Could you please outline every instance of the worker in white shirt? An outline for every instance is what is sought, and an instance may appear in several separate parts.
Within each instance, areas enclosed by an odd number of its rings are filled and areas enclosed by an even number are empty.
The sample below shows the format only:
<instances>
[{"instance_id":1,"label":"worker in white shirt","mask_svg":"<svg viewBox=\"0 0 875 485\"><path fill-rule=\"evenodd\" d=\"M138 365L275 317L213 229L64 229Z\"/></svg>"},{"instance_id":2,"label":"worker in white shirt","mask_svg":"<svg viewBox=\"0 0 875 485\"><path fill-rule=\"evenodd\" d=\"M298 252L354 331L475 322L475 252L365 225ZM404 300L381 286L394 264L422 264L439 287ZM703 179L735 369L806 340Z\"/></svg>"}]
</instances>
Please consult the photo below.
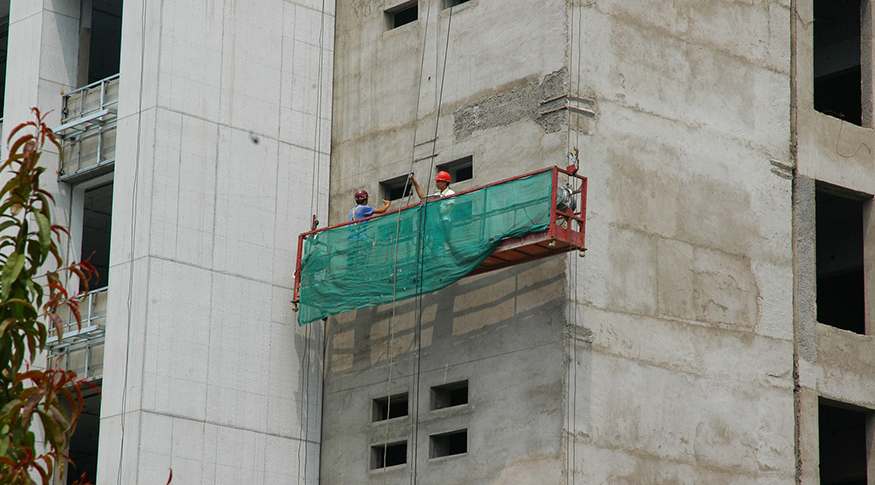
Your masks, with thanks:
<instances>
[{"instance_id":1,"label":"worker in white shirt","mask_svg":"<svg viewBox=\"0 0 875 485\"><path fill-rule=\"evenodd\" d=\"M453 190L449 188L451 181L451 175L446 171L439 171L435 178L435 181L438 192L429 196L429 198L441 198L456 194ZM417 181L415 177L411 177L415 188L420 199L425 199L426 196Z\"/></svg>"}]
</instances>

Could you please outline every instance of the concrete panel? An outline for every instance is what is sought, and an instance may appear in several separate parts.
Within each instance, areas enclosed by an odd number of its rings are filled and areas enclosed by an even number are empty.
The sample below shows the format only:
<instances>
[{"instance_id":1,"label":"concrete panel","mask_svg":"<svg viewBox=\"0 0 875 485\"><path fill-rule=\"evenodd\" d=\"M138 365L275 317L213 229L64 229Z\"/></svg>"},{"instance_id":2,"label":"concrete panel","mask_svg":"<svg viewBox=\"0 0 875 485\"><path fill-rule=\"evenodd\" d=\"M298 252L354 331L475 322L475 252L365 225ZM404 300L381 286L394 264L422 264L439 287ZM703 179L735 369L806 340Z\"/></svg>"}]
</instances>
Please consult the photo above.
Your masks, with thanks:
<instances>
[{"instance_id":1,"label":"concrete panel","mask_svg":"<svg viewBox=\"0 0 875 485\"><path fill-rule=\"evenodd\" d=\"M278 149L277 143L271 139L260 138L258 143L252 142L248 132L223 127L219 129L218 150L218 165L216 195L216 236L212 265L218 270L262 281L270 281L272 273L272 262L269 256L272 252L273 234L276 218L276 208Z\"/></svg>"},{"instance_id":2,"label":"concrete panel","mask_svg":"<svg viewBox=\"0 0 875 485\"><path fill-rule=\"evenodd\" d=\"M151 225L151 207L153 200L153 163L155 156L155 124L157 120L157 110L149 110L133 116L118 119L119 140L130 140L127 142L118 144L116 154L117 160L128 160L128 163L119 163L114 167L113 210L112 241L110 259L114 264L146 256L149 252Z\"/></svg>"},{"instance_id":3,"label":"concrete panel","mask_svg":"<svg viewBox=\"0 0 875 485\"><path fill-rule=\"evenodd\" d=\"M211 339L211 286L212 276L209 271L182 264L151 258L149 270L149 289L150 303L144 327L146 345L143 367L143 409L198 420L206 419L206 408L209 352ZM179 389L186 389L186 393L180 393Z\"/></svg>"},{"instance_id":4,"label":"concrete panel","mask_svg":"<svg viewBox=\"0 0 875 485\"><path fill-rule=\"evenodd\" d=\"M875 337L860 335L819 323L815 326L817 342L817 363L823 370L817 385L818 392L825 397L871 409L875 408L875 387L871 386L872 370L875 366Z\"/></svg>"},{"instance_id":5,"label":"concrete panel","mask_svg":"<svg viewBox=\"0 0 875 485\"><path fill-rule=\"evenodd\" d=\"M161 82L158 86L158 103L171 109L210 120L217 120L219 116L221 88L221 73L223 68L222 45L225 29L228 25L225 21L225 5L213 1L205 8L203 2L173 2L162 5L161 14L160 53L158 69Z\"/></svg>"},{"instance_id":6,"label":"concrete panel","mask_svg":"<svg viewBox=\"0 0 875 485\"><path fill-rule=\"evenodd\" d=\"M277 123L279 112L283 22L282 7L283 2L276 0L260 0L246 4L245 9L234 5L227 13L227 21L222 39L223 67L221 74L221 91L220 118L222 122L236 128L275 138L279 136Z\"/></svg>"},{"instance_id":7,"label":"concrete panel","mask_svg":"<svg viewBox=\"0 0 875 485\"><path fill-rule=\"evenodd\" d=\"M145 332L142 326L148 311L148 300L133 295L148 295L149 261L144 259L119 263L114 262L110 270L113 283L108 291L107 314L107 325L105 341L101 407L101 419L107 419L125 412L141 409L141 400L143 389L143 370L145 343Z\"/></svg>"},{"instance_id":8,"label":"concrete panel","mask_svg":"<svg viewBox=\"0 0 875 485\"><path fill-rule=\"evenodd\" d=\"M79 23L78 12L75 17L59 14L51 14L47 12L42 17L41 39L39 44L41 48L41 54L39 58L41 79L73 87L77 86L78 60Z\"/></svg>"},{"instance_id":9,"label":"concrete panel","mask_svg":"<svg viewBox=\"0 0 875 485\"><path fill-rule=\"evenodd\" d=\"M159 68L161 56L162 4L156 1L130 2L124 5L122 20L122 42L120 58L120 68L118 116L122 118L156 107L159 83ZM120 148L125 143L119 143Z\"/></svg>"}]
</instances>

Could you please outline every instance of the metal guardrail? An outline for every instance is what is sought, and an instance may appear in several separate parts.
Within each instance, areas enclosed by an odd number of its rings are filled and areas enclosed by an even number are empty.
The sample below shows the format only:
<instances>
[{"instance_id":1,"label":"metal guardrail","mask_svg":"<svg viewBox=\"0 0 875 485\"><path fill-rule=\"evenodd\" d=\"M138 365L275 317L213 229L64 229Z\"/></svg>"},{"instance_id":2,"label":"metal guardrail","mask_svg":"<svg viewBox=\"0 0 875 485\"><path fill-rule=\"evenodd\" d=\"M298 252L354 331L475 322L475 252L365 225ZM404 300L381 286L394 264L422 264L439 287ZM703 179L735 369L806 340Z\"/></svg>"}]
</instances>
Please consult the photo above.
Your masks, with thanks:
<instances>
[{"instance_id":1,"label":"metal guardrail","mask_svg":"<svg viewBox=\"0 0 875 485\"><path fill-rule=\"evenodd\" d=\"M102 378L108 286L91 291L82 297L80 301L81 327L77 324L71 313L65 308L66 314L60 315L65 324L63 336L59 339L56 329L51 329L48 340L49 358L58 361L58 367L76 372L80 378L90 380Z\"/></svg>"},{"instance_id":2,"label":"metal guardrail","mask_svg":"<svg viewBox=\"0 0 875 485\"><path fill-rule=\"evenodd\" d=\"M110 171L115 159L117 110L119 87L119 75L116 74L63 95L61 125L53 130L62 141L62 164L59 178L64 181L75 182L77 178L82 178Z\"/></svg>"}]
</instances>

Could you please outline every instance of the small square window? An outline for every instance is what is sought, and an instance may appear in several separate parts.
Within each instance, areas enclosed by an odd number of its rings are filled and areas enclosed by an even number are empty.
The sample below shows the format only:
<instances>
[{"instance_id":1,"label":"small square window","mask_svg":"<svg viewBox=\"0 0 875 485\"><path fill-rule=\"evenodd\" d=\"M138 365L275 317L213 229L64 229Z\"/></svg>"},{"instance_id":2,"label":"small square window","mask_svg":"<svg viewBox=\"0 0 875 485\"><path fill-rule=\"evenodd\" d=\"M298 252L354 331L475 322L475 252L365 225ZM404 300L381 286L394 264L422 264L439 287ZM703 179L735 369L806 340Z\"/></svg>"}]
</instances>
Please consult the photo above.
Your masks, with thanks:
<instances>
[{"instance_id":1,"label":"small square window","mask_svg":"<svg viewBox=\"0 0 875 485\"><path fill-rule=\"evenodd\" d=\"M473 156L468 156L443 164L437 166L437 171L446 171L450 173L452 182L454 183L469 180L473 178Z\"/></svg>"},{"instance_id":2,"label":"small square window","mask_svg":"<svg viewBox=\"0 0 875 485\"><path fill-rule=\"evenodd\" d=\"M399 465L407 464L407 441L395 443L376 445L371 447L371 470L381 469Z\"/></svg>"},{"instance_id":3,"label":"small square window","mask_svg":"<svg viewBox=\"0 0 875 485\"><path fill-rule=\"evenodd\" d=\"M408 397L407 393L395 395L381 398L373 400L372 422L384 421L390 419L406 416L408 415Z\"/></svg>"},{"instance_id":4,"label":"small square window","mask_svg":"<svg viewBox=\"0 0 875 485\"><path fill-rule=\"evenodd\" d=\"M471 0L444 0L444 8L450 8L461 4L466 3Z\"/></svg>"},{"instance_id":5,"label":"small square window","mask_svg":"<svg viewBox=\"0 0 875 485\"><path fill-rule=\"evenodd\" d=\"M405 198L412 194L413 186L412 182L408 178L408 174L396 177L380 182L381 191L385 200L393 201Z\"/></svg>"},{"instance_id":6,"label":"small square window","mask_svg":"<svg viewBox=\"0 0 875 485\"><path fill-rule=\"evenodd\" d=\"M439 386L432 387L432 409L434 410L464 405L468 403L468 381L467 380Z\"/></svg>"},{"instance_id":7,"label":"small square window","mask_svg":"<svg viewBox=\"0 0 875 485\"><path fill-rule=\"evenodd\" d=\"M418 1L413 1L411 2L406 2L400 5L387 10L385 12L386 21L388 30L394 29L403 25L414 22L418 19Z\"/></svg>"},{"instance_id":8,"label":"small square window","mask_svg":"<svg viewBox=\"0 0 875 485\"><path fill-rule=\"evenodd\" d=\"M467 453L467 430L460 430L447 433L430 436L430 458L435 458L463 454Z\"/></svg>"}]
</instances>

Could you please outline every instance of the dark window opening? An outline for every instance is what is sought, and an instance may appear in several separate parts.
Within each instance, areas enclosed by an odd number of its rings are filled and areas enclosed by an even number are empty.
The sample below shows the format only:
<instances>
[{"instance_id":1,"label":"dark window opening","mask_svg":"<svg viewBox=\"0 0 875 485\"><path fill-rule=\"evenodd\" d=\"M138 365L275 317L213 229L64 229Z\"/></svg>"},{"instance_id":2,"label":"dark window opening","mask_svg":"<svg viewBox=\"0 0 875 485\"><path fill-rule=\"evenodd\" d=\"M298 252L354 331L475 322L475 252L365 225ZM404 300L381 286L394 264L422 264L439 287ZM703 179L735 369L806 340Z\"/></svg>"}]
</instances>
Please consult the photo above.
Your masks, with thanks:
<instances>
[{"instance_id":1,"label":"dark window opening","mask_svg":"<svg viewBox=\"0 0 875 485\"><path fill-rule=\"evenodd\" d=\"M387 26L390 30L415 21L418 19L418 4L415 0L414 2L409 2L386 11Z\"/></svg>"},{"instance_id":2,"label":"dark window opening","mask_svg":"<svg viewBox=\"0 0 875 485\"><path fill-rule=\"evenodd\" d=\"M861 0L814 0L814 108L818 111L837 117L854 124L861 125L862 121L861 34Z\"/></svg>"},{"instance_id":3,"label":"dark window opening","mask_svg":"<svg viewBox=\"0 0 875 485\"><path fill-rule=\"evenodd\" d=\"M7 64L8 43L9 23L10 0L2 0L0 3L0 117L2 119L5 102L5 88Z\"/></svg>"},{"instance_id":4,"label":"dark window opening","mask_svg":"<svg viewBox=\"0 0 875 485\"><path fill-rule=\"evenodd\" d=\"M821 400L819 407L819 443L820 465L820 484L825 485L867 485L866 421L867 413L829 404Z\"/></svg>"},{"instance_id":5,"label":"dark window opening","mask_svg":"<svg viewBox=\"0 0 875 485\"><path fill-rule=\"evenodd\" d=\"M430 436L430 457L435 458L463 454L467 453L467 430L462 430L449 433Z\"/></svg>"},{"instance_id":6,"label":"dark window opening","mask_svg":"<svg viewBox=\"0 0 875 485\"><path fill-rule=\"evenodd\" d=\"M432 388L432 410L441 409L456 406L464 405L468 403L468 380L454 383L438 386Z\"/></svg>"},{"instance_id":7,"label":"dark window opening","mask_svg":"<svg viewBox=\"0 0 875 485\"><path fill-rule=\"evenodd\" d=\"M67 473L66 484L70 485L77 480L81 479L83 472L87 482L96 483L100 414L101 396L99 391L83 385L83 408L75 431L70 441L68 455L73 464L69 465Z\"/></svg>"},{"instance_id":8,"label":"dark window opening","mask_svg":"<svg viewBox=\"0 0 875 485\"><path fill-rule=\"evenodd\" d=\"M82 227L82 244L81 261L90 258L90 262L95 268L98 274L93 276L87 286L92 290L108 286L111 225L112 219L112 202L113 184L109 183L95 188L86 190L84 196ZM80 289L85 290L84 283Z\"/></svg>"},{"instance_id":9,"label":"dark window opening","mask_svg":"<svg viewBox=\"0 0 875 485\"><path fill-rule=\"evenodd\" d=\"M122 0L93 0L91 13L90 32L90 44L88 48L88 72L87 83L89 84L106 78L119 73L120 69L120 58L122 15L123 4Z\"/></svg>"},{"instance_id":10,"label":"dark window opening","mask_svg":"<svg viewBox=\"0 0 875 485\"><path fill-rule=\"evenodd\" d=\"M390 444L371 446L371 470L380 469L400 465L407 463L407 443L404 442Z\"/></svg>"},{"instance_id":11,"label":"dark window opening","mask_svg":"<svg viewBox=\"0 0 875 485\"><path fill-rule=\"evenodd\" d=\"M380 182L381 191L384 199L392 201L408 197L412 194L413 186L412 181L409 182L408 175L404 175Z\"/></svg>"},{"instance_id":12,"label":"dark window opening","mask_svg":"<svg viewBox=\"0 0 875 485\"><path fill-rule=\"evenodd\" d=\"M405 393L373 400L373 408L372 421L374 422L406 416L408 415L408 395Z\"/></svg>"},{"instance_id":13,"label":"dark window opening","mask_svg":"<svg viewBox=\"0 0 875 485\"><path fill-rule=\"evenodd\" d=\"M444 8L450 8L461 4L466 3L471 0L445 0L444 4Z\"/></svg>"},{"instance_id":14,"label":"dark window opening","mask_svg":"<svg viewBox=\"0 0 875 485\"><path fill-rule=\"evenodd\" d=\"M865 334L865 307L863 265L863 205L865 199L849 197L846 193L839 192L837 188L819 183L816 195L816 232L817 322L861 334Z\"/></svg>"},{"instance_id":15,"label":"dark window opening","mask_svg":"<svg viewBox=\"0 0 875 485\"><path fill-rule=\"evenodd\" d=\"M467 156L448 163L439 165L437 166L437 170L447 171L451 176L453 183L469 180L473 178L473 156Z\"/></svg>"}]
</instances>

